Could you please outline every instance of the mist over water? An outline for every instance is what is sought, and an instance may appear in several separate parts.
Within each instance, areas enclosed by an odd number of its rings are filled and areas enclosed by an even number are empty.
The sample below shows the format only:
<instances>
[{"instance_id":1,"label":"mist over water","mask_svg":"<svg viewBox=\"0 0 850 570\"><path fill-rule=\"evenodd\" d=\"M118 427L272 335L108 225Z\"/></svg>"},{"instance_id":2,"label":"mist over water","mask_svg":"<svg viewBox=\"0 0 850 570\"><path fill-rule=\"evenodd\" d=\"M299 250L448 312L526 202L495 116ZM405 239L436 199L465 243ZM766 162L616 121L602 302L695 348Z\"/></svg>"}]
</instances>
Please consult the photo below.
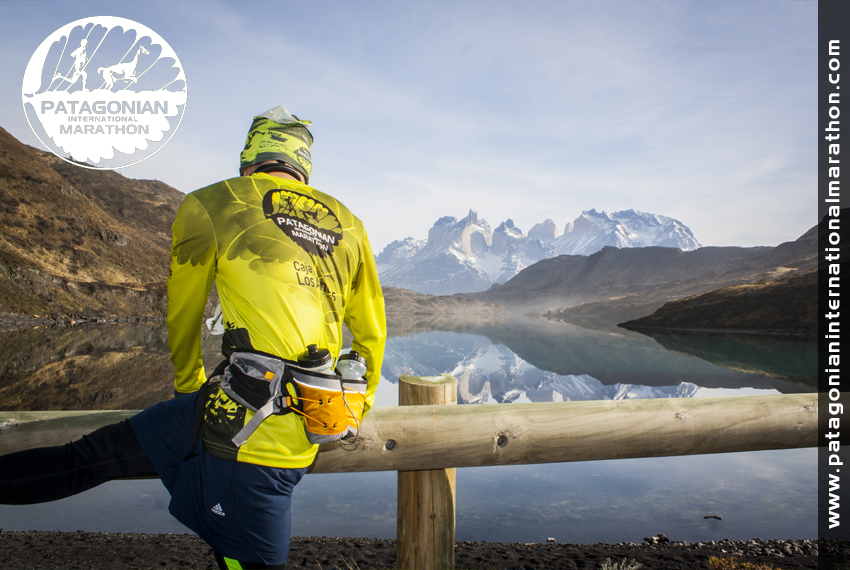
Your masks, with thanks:
<instances>
[{"instance_id":1,"label":"mist over water","mask_svg":"<svg viewBox=\"0 0 850 570\"><path fill-rule=\"evenodd\" d=\"M673 540L689 541L752 538L811 538L816 536L816 465L814 448L697 456L459 469L457 479L457 540L536 542L551 537L564 542L639 541L662 531ZM513 402L734 395L815 392L816 343L735 335L645 335L621 329L591 330L564 323L523 317L465 332L432 331L414 332L389 338L376 405L396 405L398 375L453 374L458 380L459 404L508 404ZM139 409L171 396L172 375L163 323L33 329L0 333L0 408L7 410ZM11 530L83 530L113 532L188 532L167 513L168 494L158 481L115 481L83 494L57 502L31 506L0 506L0 528ZM396 473L383 473L319 474L305 477L294 494L293 535L395 537ZM204 338L204 357L208 369L219 361L217 336Z\"/></svg>"}]
</instances>

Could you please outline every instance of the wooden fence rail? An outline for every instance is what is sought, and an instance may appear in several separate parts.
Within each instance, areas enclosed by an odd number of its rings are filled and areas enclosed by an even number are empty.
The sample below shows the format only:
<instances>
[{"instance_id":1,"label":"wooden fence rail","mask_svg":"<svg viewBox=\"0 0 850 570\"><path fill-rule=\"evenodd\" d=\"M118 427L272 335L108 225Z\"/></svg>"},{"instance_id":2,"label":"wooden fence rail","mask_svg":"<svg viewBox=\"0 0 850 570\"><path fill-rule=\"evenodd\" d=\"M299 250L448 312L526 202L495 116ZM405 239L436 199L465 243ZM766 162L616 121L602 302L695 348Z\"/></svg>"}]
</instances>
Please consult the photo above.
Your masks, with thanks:
<instances>
[{"instance_id":1,"label":"wooden fence rail","mask_svg":"<svg viewBox=\"0 0 850 570\"><path fill-rule=\"evenodd\" d=\"M799 394L713 398L598 401L496 405L431 405L435 402L451 402L455 379L447 375L431 378L401 376L400 407L374 407L361 426L361 437L354 443L323 444L309 472L316 473L399 470L398 531L398 568L430 570L454 568L454 468L459 467L543 463L668 456L810 447L818 444L818 394ZM134 411L78 411L70 412L0 412L0 454L42 446L64 444L100 427L134 415Z\"/></svg>"},{"instance_id":2,"label":"wooden fence rail","mask_svg":"<svg viewBox=\"0 0 850 570\"><path fill-rule=\"evenodd\" d=\"M336 443L323 445L310 471L314 473L417 470L492 465L523 464L718 453L817 446L818 420L817 394L788 394L784 395L681 399L618 400L497 405L424 405L374 408L363 422L360 440L353 446ZM0 412L0 454L41 446L63 444L103 426L133 415L134 411L60 411L54 412Z\"/></svg>"}]
</instances>

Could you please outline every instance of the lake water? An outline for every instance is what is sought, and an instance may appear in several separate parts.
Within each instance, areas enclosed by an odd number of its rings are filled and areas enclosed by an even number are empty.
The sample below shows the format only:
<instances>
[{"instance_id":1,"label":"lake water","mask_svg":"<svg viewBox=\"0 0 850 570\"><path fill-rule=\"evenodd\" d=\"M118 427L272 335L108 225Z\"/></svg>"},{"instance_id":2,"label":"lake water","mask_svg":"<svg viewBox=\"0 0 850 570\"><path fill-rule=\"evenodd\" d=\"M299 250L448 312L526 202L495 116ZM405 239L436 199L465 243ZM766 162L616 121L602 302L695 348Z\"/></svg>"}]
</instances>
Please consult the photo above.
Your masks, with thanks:
<instances>
[{"instance_id":1,"label":"lake water","mask_svg":"<svg viewBox=\"0 0 850 570\"><path fill-rule=\"evenodd\" d=\"M753 538L814 538L817 534L817 473L816 448L714 455L457 469L457 539L536 543L551 537L561 542L641 541L643 537L663 532L673 540L699 541ZM449 372L459 379L458 403L469 405L509 405L513 402L708 396L816 392L816 342L724 335L644 335L620 329L594 330L539 319L519 318L468 332L426 331L389 338L377 405L396 405L399 374L429 375ZM163 325L142 325L18 331L0 334L0 409L138 409L169 396L171 383ZM0 528L7 530L78 530L116 532L189 532L167 514L168 495L158 480L113 482L59 502L29 506L0 506ZM394 538L396 529L396 473L308 474L294 492L293 534L300 536L358 536ZM205 339L205 361L214 362L217 338Z\"/></svg>"}]
</instances>

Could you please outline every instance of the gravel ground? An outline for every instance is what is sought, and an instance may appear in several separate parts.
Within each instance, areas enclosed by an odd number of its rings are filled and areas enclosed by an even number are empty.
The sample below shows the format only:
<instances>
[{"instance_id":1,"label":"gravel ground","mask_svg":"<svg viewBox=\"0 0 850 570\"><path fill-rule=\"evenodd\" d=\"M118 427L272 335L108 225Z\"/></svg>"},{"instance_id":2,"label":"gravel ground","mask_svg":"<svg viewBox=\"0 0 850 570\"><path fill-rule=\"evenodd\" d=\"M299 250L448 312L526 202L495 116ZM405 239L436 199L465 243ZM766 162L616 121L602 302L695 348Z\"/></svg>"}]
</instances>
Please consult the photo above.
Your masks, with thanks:
<instances>
[{"instance_id":1,"label":"gravel ground","mask_svg":"<svg viewBox=\"0 0 850 570\"><path fill-rule=\"evenodd\" d=\"M668 542L663 536L658 542L583 545L559 543L510 544L477 542L456 542L456 569L555 569L599 570L606 561L619 562L629 559L641 563L645 569L679 570L706 569L710 557L733 558L742 562L756 562L774 569L819 569L819 555L822 569L850 568L850 544L824 540L760 540L695 543ZM163 535L118 533L0 532L0 568L20 570L65 569L106 570L187 569L216 569L210 548L195 535ZM396 542L392 540L353 538L305 538L293 537L288 569L339 570L395 569Z\"/></svg>"}]
</instances>

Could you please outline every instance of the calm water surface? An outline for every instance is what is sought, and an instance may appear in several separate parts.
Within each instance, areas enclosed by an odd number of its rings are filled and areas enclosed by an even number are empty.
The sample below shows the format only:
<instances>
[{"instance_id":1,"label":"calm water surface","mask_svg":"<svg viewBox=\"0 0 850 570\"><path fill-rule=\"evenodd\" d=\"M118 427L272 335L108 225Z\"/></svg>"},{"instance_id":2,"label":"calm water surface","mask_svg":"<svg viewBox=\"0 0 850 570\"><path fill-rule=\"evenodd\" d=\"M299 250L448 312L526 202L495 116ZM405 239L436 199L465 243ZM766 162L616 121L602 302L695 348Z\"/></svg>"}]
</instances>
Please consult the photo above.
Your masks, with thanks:
<instances>
[{"instance_id":1,"label":"calm water surface","mask_svg":"<svg viewBox=\"0 0 850 570\"><path fill-rule=\"evenodd\" d=\"M641 541L642 537L663 532L672 539L689 541L752 538L815 538L817 480L816 449L806 449L697 456L459 469L457 475L457 540L541 542L551 537L564 542ZM513 402L672 397L687 397L812 392L816 391L816 343L737 336L666 335L651 337L619 329L597 331L549 321L521 319L467 333L432 331L389 338L377 405L397 404L397 377L403 373L425 375L449 372L459 379L458 402L469 405L509 405ZM8 332L0 350L0 406L4 409L137 409L168 396L171 381L162 325ZM116 481L59 502L30 506L0 506L0 528L7 530L78 530L116 532L190 532L167 514L168 495L159 481ZM309 474L294 493L293 535L360 536L394 538L396 519L396 473ZM215 362L216 338L205 340L205 360ZM33 378L43 379L33 391Z\"/></svg>"}]
</instances>

